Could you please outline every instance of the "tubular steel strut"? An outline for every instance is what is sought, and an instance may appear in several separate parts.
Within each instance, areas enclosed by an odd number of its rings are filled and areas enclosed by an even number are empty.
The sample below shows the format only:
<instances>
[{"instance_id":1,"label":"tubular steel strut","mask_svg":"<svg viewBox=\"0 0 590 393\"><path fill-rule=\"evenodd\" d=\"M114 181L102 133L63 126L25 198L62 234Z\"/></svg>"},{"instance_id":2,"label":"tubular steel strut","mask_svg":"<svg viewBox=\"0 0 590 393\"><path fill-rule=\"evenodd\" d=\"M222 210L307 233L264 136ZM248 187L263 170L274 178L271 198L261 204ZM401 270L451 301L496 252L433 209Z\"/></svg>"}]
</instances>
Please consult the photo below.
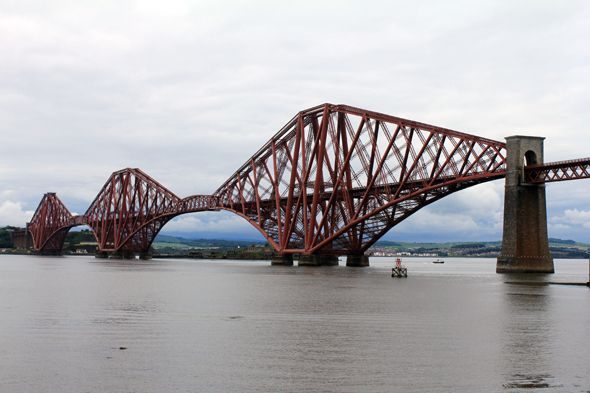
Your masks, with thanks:
<instances>
[{"instance_id":1,"label":"tubular steel strut","mask_svg":"<svg viewBox=\"0 0 590 393\"><path fill-rule=\"evenodd\" d=\"M212 210L228 210L242 216L258 229L278 252L333 255L362 254L390 229L423 207L456 191L505 176L505 143L421 123L343 105L324 104L301 112L291 120L211 195L196 195L182 199L138 169L129 168L113 173L83 216L73 216L55 194L45 194L29 226L37 250L60 252L66 232L75 225L88 225L94 233L101 251L146 252L161 229L171 218L185 213Z\"/></svg>"}]
</instances>

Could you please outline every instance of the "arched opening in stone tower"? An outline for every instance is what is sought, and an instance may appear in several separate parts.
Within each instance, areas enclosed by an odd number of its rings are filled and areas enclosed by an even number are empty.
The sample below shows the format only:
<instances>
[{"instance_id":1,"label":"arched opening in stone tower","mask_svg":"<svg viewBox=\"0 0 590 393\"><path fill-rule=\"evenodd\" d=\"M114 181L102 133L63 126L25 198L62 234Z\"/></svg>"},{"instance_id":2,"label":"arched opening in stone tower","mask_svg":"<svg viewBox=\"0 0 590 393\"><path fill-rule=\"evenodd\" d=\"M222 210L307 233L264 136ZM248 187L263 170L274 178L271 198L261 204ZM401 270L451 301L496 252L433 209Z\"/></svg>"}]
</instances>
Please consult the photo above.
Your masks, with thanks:
<instances>
[{"instance_id":1,"label":"arched opening in stone tower","mask_svg":"<svg viewBox=\"0 0 590 393\"><path fill-rule=\"evenodd\" d=\"M525 166L538 164L537 163L537 158L536 153L530 150L525 153Z\"/></svg>"}]
</instances>

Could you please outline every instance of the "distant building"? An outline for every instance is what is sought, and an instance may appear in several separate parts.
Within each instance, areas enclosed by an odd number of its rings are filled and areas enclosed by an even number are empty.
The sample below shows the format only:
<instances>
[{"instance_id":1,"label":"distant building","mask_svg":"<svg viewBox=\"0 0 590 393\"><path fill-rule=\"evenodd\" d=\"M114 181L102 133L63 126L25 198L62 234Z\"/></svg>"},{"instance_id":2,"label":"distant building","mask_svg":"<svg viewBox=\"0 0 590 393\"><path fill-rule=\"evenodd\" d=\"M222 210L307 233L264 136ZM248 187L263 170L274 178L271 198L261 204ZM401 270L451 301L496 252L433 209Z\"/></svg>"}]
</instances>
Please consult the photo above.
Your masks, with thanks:
<instances>
[{"instance_id":1,"label":"distant building","mask_svg":"<svg viewBox=\"0 0 590 393\"><path fill-rule=\"evenodd\" d=\"M14 244L14 248L33 248L33 240L31 235L28 230L21 230L19 231L10 231L11 240Z\"/></svg>"}]
</instances>

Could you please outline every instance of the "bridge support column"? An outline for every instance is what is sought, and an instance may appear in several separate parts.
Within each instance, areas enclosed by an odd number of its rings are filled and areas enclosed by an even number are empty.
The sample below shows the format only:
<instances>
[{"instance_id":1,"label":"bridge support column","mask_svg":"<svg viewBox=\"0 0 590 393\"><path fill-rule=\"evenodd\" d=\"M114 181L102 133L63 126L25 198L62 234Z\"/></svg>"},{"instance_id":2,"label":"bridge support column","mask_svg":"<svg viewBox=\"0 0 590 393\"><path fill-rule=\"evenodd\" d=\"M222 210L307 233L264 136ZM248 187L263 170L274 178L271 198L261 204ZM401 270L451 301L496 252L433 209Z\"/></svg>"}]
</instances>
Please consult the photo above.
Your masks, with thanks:
<instances>
[{"instance_id":1,"label":"bridge support column","mask_svg":"<svg viewBox=\"0 0 590 393\"><path fill-rule=\"evenodd\" d=\"M61 250L43 250L39 251L35 251L33 254L45 256L60 256L64 255L63 251Z\"/></svg>"},{"instance_id":2,"label":"bridge support column","mask_svg":"<svg viewBox=\"0 0 590 393\"><path fill-rule=\"evenodd\" d=\"M96 251L95 256L95 258L108 259L109 256L107 251Z\"/></svg>"},{"instance_id":3,"label":"bridge support column","mask_svg":"<svg viewBox=\"0 0 590 393\"><path fill-rule=\"evenodd\" d=\"M369 266L369 256L367 255L348 255L347 257L346 266L349 267L364 267Z\"/></svg>"},{"instance_id":4,"label":"bridge support column","mask_svg":"<svg viewBox=\"0 0 590 393\"><path fill-rule=\"evenodd\" d=\"M271 265L294 266L293 265L293 255L291 254L275 254L272 259L271 261Z\"/></svg>"},{"instance_id":5,"label":"bridge support column","mask_svg":"<svg viewBox=\"0 0 590 393\"><path fill-rule=\"evenodd\" d=\"M543 137L513 136L506 138L507 144L504 212L503 238L501 255L497 259L496 273L554 273L553 259L550 257L547 232L545 184L524 184L523 166L543 163Z\"/></svg>"},{"instance_id":6,"label":"bridge support column","mask_svg":"<svg viewBox=\"0 0 590 393\"><path fill-rule=\"evenodd\" d=\"M298 262L298 266L338 266L338 256L333 255L300 254Z\"/></svg>"},{"instance_id":7,"label":"bridge support column","mask_svg":"<svg viewBox=\"0 0 590 393\"><path fill-rule=\"evenodd\" d=\"M135 254L131 252L111 252L109 256L110 259L135 259Z\"/></svg>"},{"instance_id":8,"label":"bridge support column","mask_svg":"<svg viewBox=\"0 0 590 393\"><path fill-rule=\"evenodd\" d=\"M152 258L152 254L148 252L143 252L139 254L139 259L144 260L151 260Z\"/></svg>"}]
</instances>

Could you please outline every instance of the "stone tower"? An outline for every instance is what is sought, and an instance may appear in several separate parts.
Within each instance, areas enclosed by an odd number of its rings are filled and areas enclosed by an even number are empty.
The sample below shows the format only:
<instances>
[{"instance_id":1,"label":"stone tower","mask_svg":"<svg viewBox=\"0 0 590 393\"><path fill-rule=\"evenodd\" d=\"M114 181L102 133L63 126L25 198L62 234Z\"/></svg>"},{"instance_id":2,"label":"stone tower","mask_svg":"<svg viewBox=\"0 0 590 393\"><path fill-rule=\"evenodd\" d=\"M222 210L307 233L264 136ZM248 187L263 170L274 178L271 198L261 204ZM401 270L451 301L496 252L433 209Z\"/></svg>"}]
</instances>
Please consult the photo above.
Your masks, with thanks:
<instances>
[{"instance_id":1,"label":"stone tower","mask_svg":"<svg viewBox=\"0 0 590 393\"><path fill-rule=\"evenodd\" d=\"M524 184L524 165L543 164L543 137L513 136L506 138L507 144L505 192L502 251L497 260L496 273L554 273L553 260L550 255L548 242L547 229L545 184Z\"/></svg>"}]
</instances>

